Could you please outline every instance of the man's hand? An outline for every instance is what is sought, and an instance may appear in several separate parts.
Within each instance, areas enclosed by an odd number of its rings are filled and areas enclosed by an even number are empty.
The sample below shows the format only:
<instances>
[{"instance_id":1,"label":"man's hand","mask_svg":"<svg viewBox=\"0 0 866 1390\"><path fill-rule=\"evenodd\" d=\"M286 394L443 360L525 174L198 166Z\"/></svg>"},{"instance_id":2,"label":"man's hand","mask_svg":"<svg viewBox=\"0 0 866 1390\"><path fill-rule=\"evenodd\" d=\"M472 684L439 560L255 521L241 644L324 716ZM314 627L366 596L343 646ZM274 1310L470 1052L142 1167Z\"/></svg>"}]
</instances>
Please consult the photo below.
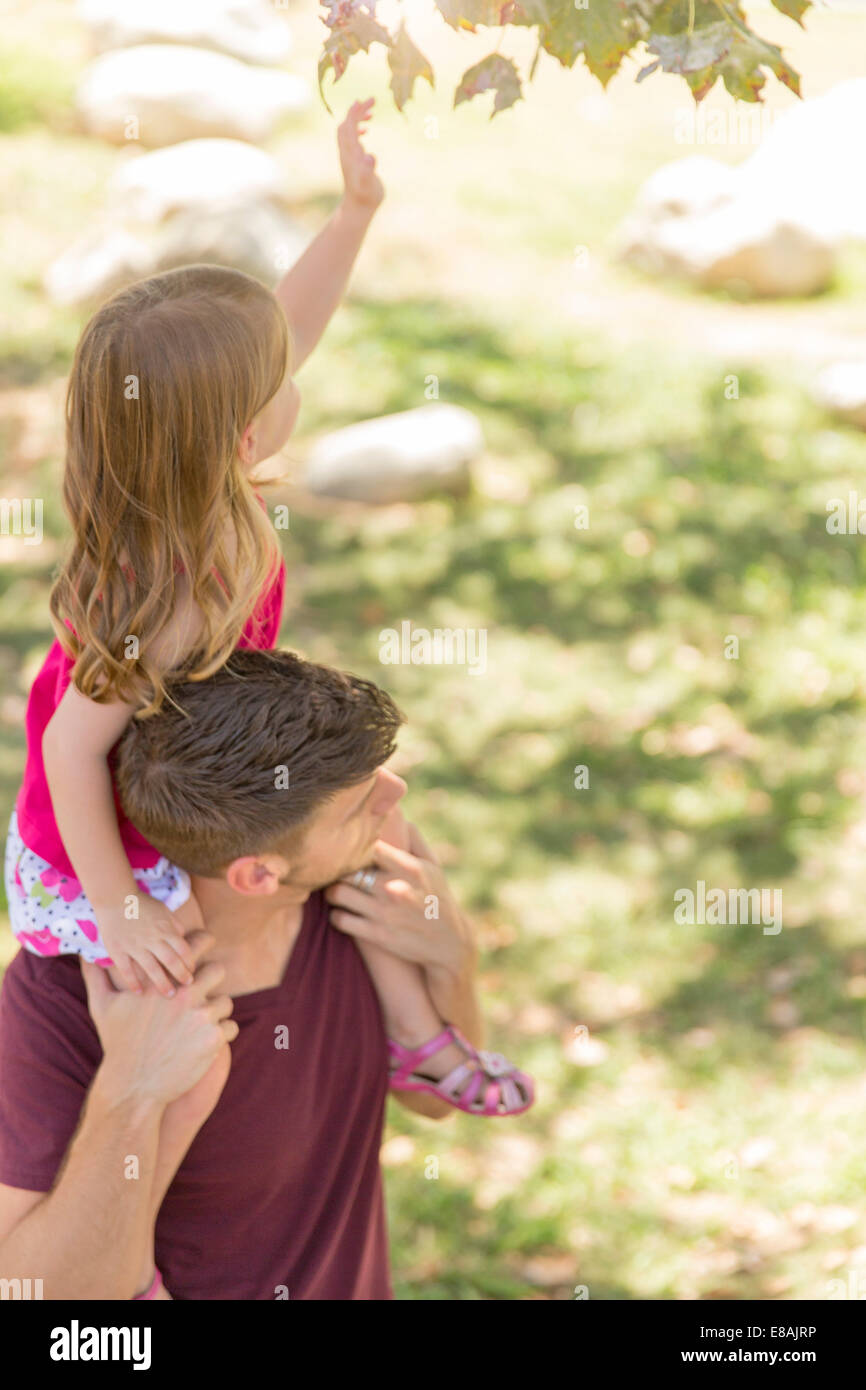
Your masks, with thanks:
<instances>
[{"instance_id":1,"label":"man's hand","mask_svg":"<svg viewBox=\"0 0 866 1390\"><path fill-rule=\"evenodd\" d=\"M476 954L469 927L451 895L443 873L416 826L407 823L409 850L400 849L382 839L377 841L371 856L377 879L369 892L354 886L353 875L347 875L325 890L325 897L332 906L330 921L339 929L430 970L444 969L457 974Z\"/></svg>"},{"instance_id":2,"label":"man's hand","mask_svg":"<svg viewBox=\"0 0 866 1390\"><path fill-rule=\"evenodd\" d=\"M238 1035L238 1026L229 1016L234 1005L229 995L216 993L226 971L214 962L197 967L193 983L178 990L173 999L166 999L151 986L142 994L115 990L103 968L82 962L89 1007L103 1047L102 1082L118 1100L134 1098L166 1105L189 1092L211 1068L222 1049ZM214 940L208 933L197 933L187 939L196 962Z\"/></svg>"}]
</instances>

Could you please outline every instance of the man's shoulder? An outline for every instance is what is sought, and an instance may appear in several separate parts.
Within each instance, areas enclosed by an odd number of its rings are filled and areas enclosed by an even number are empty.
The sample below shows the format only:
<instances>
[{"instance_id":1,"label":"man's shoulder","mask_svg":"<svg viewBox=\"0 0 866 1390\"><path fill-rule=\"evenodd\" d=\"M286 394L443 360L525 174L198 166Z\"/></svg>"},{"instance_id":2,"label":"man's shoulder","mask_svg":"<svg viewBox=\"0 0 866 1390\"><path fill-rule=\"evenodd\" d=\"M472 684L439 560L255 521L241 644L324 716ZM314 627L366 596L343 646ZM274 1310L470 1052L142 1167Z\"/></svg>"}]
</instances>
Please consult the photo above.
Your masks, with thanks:
<instances>
[{"instance_id":1,"label":"man's shoulder","mask_svg":"<svg viewBox=\"0 0 866 1390\"><path fill-rule=\"evenodd\" d=\"M36 1191L50 1190L80 1115L82 1103L102 1057L100 1042L88 1010L86 992L77 955L45 959L21 948L7 968L0 989L0 1183Z\"/></svg>"},{"instance_id":2,"label":"man's shoulder","mask_svg":"<svg viewBox=\"0 0 866 1390\"><path fill-rule=\"evenodd\" d=\"M304 917L308 917L317 925L328 917L328 903L325 897L324 889L317 889L312 892L304 904L303 912Z\"/></svg>"},{"instance_id":3,"label":"man's shoulder","mask_svg":"<svg viewBox=\"0 0 866 1390\"><path fill-rule=\"evenodd\" d=\"M0 1009L18 1009L23 1006L30 1012L43 1012L56 1018L58 1009L64 1009L77 1016L89 1018L87 995L78 957L74 955L46 958L39 956L21 947L4 972L0 994Z\"/></svg>"},{"instance_id":4,"label":"man's shoulder","mask_svg":"<svg viewBox=\"0 0 866 1390\"><path fill-rule=\"evenodd\" d=\"M302 920L306 946L305 955L308 959L315 954L319 967L353 973L357 967L364 976L370 976L353 934L332 927L330 917L331 908L323 889L314 890L304 904Z\"/></svg>"}]
</instances>

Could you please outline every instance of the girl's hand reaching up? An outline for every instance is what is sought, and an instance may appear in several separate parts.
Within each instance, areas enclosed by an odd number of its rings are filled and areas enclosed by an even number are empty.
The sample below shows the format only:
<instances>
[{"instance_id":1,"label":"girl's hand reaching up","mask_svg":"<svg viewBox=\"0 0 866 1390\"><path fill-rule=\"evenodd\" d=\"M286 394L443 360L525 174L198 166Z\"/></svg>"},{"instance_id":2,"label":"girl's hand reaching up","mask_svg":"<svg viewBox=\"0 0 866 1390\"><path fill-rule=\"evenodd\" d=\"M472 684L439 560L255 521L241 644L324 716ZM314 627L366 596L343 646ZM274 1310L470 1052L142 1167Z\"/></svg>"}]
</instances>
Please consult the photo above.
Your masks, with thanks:
<instances>
[{"instance_id":1,"label":"girl's hand reaching up","mask_svg":"<svg viewBox=\"0 0 866 1390\"><path fill-rule=\"evenodd\" d=\"M123 908L102 909L98 914L100 932L113 962L118 977L126 988L138 992L150 980L164 997L173 997L177 987L190 984L194 976L196 959L184 936L185 926L158 900L141 891L137 896L138 917L128 919Z\"/></svg>"},{"instance_id":2,"label":"girl's hand reaching up","mask_svg":"<svg viewBox=\"0 0 866 1390\"><path fill-rule=\"evenodd\" d=\"M366 123L370 117L375 98L371 97L363 102L355 101L338 129L338 144L346 198L358 205L374 210L384 199L385 189L376 172L376 158L363 149L360 138L366 134Z\"/></svg>"}]
</instances>

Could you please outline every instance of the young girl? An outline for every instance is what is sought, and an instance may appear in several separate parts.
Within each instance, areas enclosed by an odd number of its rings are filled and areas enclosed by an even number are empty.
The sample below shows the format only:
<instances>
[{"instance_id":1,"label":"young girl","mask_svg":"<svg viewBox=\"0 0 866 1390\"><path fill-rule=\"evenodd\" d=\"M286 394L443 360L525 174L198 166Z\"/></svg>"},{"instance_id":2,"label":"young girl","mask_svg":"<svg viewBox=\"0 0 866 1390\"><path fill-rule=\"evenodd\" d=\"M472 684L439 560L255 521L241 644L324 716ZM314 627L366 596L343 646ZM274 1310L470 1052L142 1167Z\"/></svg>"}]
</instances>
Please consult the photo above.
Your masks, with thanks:
<instances>
[{"instance_id":1,"label":"young girl","mask_svg":"<svg viewBox=\"0 0 866 1390\"><path fill-rule=\"evenodd\" d=\"M126 987L138 991L150 981L165 994L191 981L194 962L183 933L202 923L186 873L159 854L124 817L111 781L108 755L130 719L158 713L169 679L204 679L222 666L236 646L274 647L279 633L286 571L266 510L249 478L253 468L283 447L298 417L299 395L288 369L290 346L295 369L309 356L339 301L370 219L384 196L373 159L359 143L370 102L355 104L338 132L345 193L338 211L273 294L248 275L215 266L191 266L149 277L116 294L88 323L76 350L68 390L64 500L73 525L73 548L52 590L50 606L57 637L33 685L27 712L28 759L7 842L6 873L12 928L24 948L45 956L71 952L116 971ZM392 1046L394 1086L432 1091L470 1113L517 1114L532 1102L531 1082L494 1055L478 1053L454 1031L444 1031L418 966L358 941L378 992Z\"/></svg>"}]
</instances>

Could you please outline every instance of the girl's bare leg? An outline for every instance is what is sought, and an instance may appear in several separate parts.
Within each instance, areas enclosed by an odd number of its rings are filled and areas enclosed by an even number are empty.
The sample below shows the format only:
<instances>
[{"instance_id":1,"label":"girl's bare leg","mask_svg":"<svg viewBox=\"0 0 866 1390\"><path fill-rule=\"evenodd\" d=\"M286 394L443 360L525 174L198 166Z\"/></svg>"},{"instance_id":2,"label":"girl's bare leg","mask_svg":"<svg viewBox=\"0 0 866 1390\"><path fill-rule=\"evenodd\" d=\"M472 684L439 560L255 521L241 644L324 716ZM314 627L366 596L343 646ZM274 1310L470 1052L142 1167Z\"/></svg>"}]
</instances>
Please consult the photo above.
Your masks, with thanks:
<instances>
[{"instance_id":1,"label":"girl's bare leg","mask_svg":"<svg viewBox=\"0 0 866 1390\"><path fill-rule=\"evenodd\" d=\"M407 1048L416 1048L440 1033L448 1020L442 1020L429 996L422 967L355 937L356 944L362 955L378 994L387 1035ZM455 1043L449 1043L421 1063L420 1073L439 1080L460 1063L467 1060L465 1053Z\"/></svg>"}]
</instances>

